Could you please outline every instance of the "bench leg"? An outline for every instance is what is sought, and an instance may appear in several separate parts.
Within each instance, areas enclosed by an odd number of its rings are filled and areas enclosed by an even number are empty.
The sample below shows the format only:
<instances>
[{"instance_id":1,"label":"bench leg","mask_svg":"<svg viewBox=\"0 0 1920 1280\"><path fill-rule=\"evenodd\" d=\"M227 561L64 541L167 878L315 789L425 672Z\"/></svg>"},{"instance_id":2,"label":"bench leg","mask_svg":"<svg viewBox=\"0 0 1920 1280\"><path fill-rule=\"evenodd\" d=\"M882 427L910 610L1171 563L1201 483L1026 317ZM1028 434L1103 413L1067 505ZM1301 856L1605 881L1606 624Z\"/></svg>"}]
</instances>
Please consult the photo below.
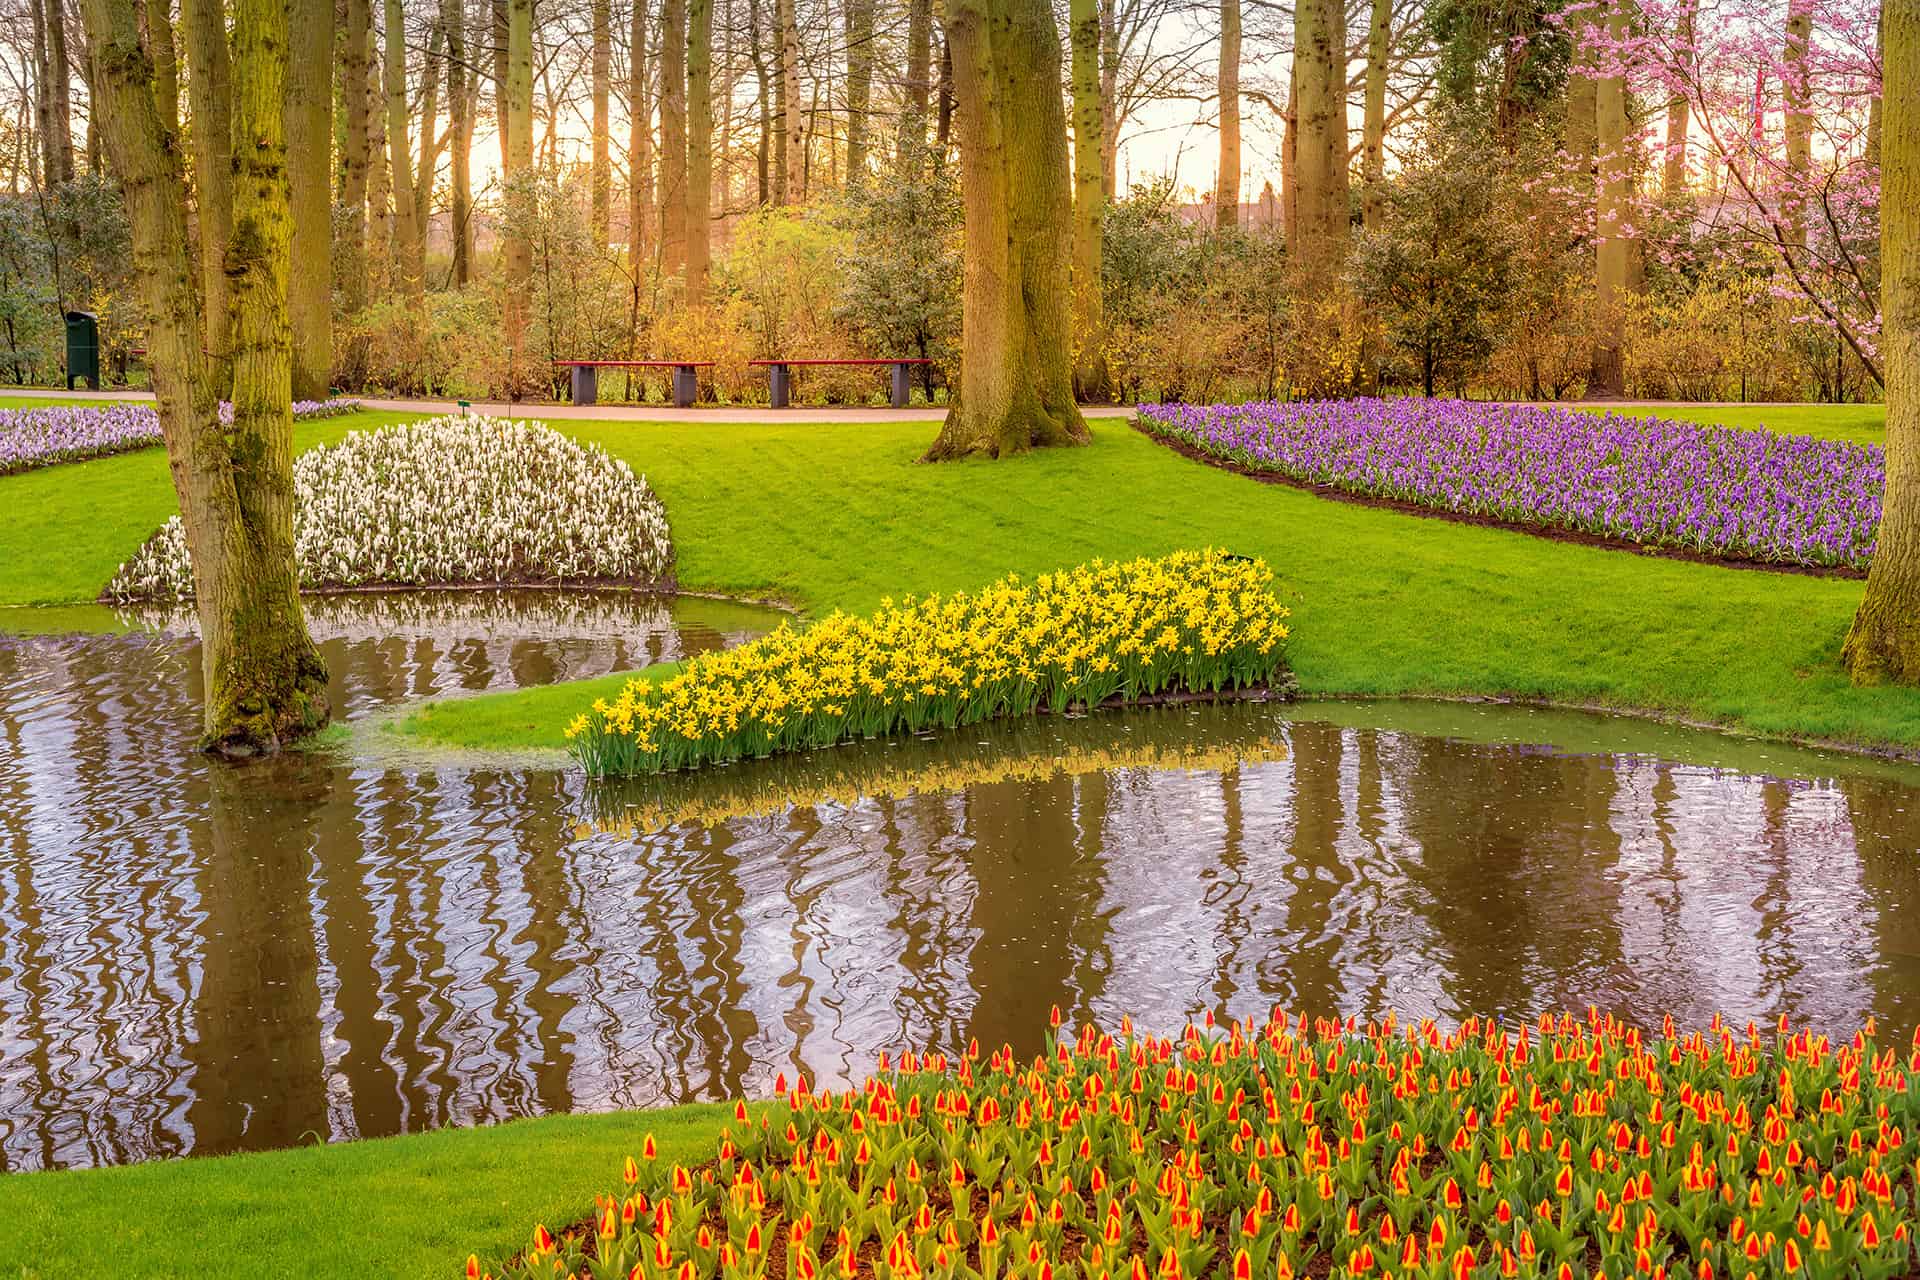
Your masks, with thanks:
<instances>
[{"instance_id":1,"label":"bench leg","mask_svg":"<svg viewBox=\"0 0 1920 1280\"><path fill-rule=\"evenodd\" d=\"M597 371L593 366L576 365L571 368L571 390L572 402L576 405L594 405L597 401Z\"/></svg>"},{"instance_id":2,"label":"bench leg","mask_svg":"<svg viewBox=\"0 0 1920 1280\"><path fill-rule=\"evenodd\" d=\"M674 368L673 381L674 403L676 407L685 408L693 405L697 397L697 371L692 365L679 365Z\"/></svg>"},{"instance_id":3,"label":"bench leg","mask_svg":"<svg viewBox=\"0 0 1920 1280\"><path fill-rule=\"evenodd\" d=\"M891 407L898 409L907 407L910 399L910 366L904 363L896 363L892 366L891 375L890 398Z\"/></svg>"},{"instance_id":4,"label":"bench leg","mask_svg":"<svg viewBox=\"0 0 1920 1280\"><path fill-rule=\"evenodd\" d=\"M789 366L782 364L769 365L769 385L770 407L780 409L789 407L791 374Z\"/></svg>"}]
</instances>

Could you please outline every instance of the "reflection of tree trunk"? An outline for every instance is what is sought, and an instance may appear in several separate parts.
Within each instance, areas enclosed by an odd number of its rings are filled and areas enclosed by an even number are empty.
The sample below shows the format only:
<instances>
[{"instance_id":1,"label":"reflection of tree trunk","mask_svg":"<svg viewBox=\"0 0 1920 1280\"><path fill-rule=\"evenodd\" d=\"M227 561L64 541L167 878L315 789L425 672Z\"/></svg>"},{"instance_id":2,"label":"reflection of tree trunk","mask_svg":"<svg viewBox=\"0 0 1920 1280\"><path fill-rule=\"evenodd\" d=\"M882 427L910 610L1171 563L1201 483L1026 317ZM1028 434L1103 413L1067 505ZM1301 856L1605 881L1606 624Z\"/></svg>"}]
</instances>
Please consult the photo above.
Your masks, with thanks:
<instances>
[{"instance_id":1,"label":"reflection of tree trunk","mask_svg":"<svg viewBox=\"0 0 1920 1280\"><path fill-rule=\"evenodd\" d=\"M193 1005L196 1035L187 1052L193 1062L194 1097L187 1116L198 1148L205 1151L290 1145L308 1132L330 1137L318 983L319 963L309 886L311 861L304 823L287 821L284 808L290 792L305 810L324 801L332 769L292 761L265 792L260 778L215 765L210 776L204 857L196 890L204 915L205 954Z\"/></svg>"},{"instance_id":2,"label":"reflection of tree trunk","mask_svg":"<svg viewBox=\"0 0 1920 1280\"><path fill-rule=\"evenodd\" d=\"M1294 794L1294 824L1285 873L1291 884L1286 921L1295 940L1284 969L1291 991L1281 993L1282 1001L1314 1017L1370 1012L1347 1008L1347 981L1341 965L1342 950L1349 941L1334 930L1334 905L1353 879L1339 855L1338 839L1343 817L1341 788L1342 730L1329 725L1297 721L1288 730Z\"/></svg>"},{"instance_id":3,"label":"reflection of tree trunk","mask_svg":"<svg viewBox=\"0 0 1920 1280\"><path fill-rule=\"evenodd\" d=\"M1913 812L1910 788L1897 781L1855 775L1840 778L1859 864L1860 884L1872 909L1860 923L1873 940L1871 949L1881 962L1869 976L1872 1011L1888 1025L1901 1028L1915 1023L1920 1012L1920 920L1916 920L1911 904L1920 900L1920 865L1911 854L1920 844L1920 825Z\"/></svg>"}]
</instances>

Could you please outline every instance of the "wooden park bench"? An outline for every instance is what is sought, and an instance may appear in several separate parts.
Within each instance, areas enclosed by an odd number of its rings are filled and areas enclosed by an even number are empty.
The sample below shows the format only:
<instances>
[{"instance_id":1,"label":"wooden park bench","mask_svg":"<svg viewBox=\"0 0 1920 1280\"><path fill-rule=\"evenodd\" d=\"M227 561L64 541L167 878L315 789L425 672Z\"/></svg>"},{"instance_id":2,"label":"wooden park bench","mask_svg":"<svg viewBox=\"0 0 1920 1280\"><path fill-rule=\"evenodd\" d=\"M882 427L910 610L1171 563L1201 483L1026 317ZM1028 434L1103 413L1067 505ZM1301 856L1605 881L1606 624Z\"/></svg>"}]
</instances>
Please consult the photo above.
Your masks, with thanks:
<instances>
[{"instance_id":1,"label":"wooden park bench","mask_svg":"<svg viewBox=\"0 0 1920 1280\"><path fill-rule=\"evenodd\" d=\"M674 406L684 408L693 405L698 396L698 370L712 368L716 362L710 361L661 360L556 360L554 365L571 369L571 398L574 405L589 405L597 403L597 371L604 368L641 369L672 369L672 395Z\"/></svg>"},{"instance_id":2,"label":"wooden park bench","mask_svg":"<svg viewBox=\"0 0 1920 1280\"><path fill-rule=\"evenodd\" d=\"M893 408L906 408L910 394L909 379L911 367L930 365L931 360L923 358L889 358L869 359L854 358L850 359L775 359L750 361L751 365L769 369L770 406L774 408L785 408L790 406L791 372L796 367L831 366L847 366L864 367L891 366L890 403Z\"/></svg>"}]
</instances>

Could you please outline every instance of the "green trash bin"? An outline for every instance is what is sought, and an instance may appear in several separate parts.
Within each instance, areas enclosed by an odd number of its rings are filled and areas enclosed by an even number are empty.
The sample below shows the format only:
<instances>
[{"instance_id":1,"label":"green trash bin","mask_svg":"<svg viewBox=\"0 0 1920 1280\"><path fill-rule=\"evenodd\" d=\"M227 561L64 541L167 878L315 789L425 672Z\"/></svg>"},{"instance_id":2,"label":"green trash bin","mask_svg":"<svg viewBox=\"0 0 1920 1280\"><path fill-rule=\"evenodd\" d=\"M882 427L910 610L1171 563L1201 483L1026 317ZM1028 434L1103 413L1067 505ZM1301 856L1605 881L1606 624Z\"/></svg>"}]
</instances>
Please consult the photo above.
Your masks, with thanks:
<instances>
[{"instance_id":1,"label":"green trash bin","mask_svg":"<svg viewBox=\"0 0 1920 1280\"><path fill-rule=\"evenodd\" d=\"M68 391L74 389L76 380L84 378L90 390L99 390L100 384L99 344L97 316L81 311L69 311L65 313L66 331L66 383Z\"/></svg>"}]
</instances>

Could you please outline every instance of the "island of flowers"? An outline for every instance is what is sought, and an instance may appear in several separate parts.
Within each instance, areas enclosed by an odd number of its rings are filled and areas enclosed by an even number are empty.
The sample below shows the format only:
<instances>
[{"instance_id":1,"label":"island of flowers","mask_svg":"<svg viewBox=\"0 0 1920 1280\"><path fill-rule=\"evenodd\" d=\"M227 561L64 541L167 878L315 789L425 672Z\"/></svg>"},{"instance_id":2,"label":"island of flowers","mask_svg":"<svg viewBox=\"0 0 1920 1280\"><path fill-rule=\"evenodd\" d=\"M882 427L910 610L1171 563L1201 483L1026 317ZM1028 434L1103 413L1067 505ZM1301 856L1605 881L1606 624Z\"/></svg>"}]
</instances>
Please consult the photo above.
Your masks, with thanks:
<instances>
[{"instance_id":1,"label":"island of flowers","mask_svg":"<svg viewBox=\"0 0 1920 1280\"><path fill-rule=\"evenodd\" d=\"M1877 1045L1870 1030L1837 1043L1805 1031L1738 1031L1718 1021L1704 1032L1645 1034L1598 1015L1545 1017L1516 1029L1474 1020L1445 1033L1435 1025L1294 1020L1281 1012L1265 1022L1191 1028L1175 1039L1091 1030L1052 1039L1034 1060L970 1048L956 1059L910 1056L839 1096L777 1079L772 1106L737 1106L711 1161L691 1169L660 1161L650 1139L589 1217L559 1234L537 1227L528 1250L501 1265L503 1277L612 1276L656 1280L1274 1280L1311 1276L1444 1278L1885 1277L1914 1275L1915 1158L1920 1152L1920 1050ZM471 1256L467 1275L492 1274Z\"/></svg>"},{"instance_id":2,"label":"island of flowers","mask_svg":"<svg viewBox=\"0 0 1920 1280\"><path fill-rule=\"evenodd\" d=\"M62 462L76 461L150 447L163 442L157 410L146 404L117 404L101 406L61 406L0 410L0 476ZM350 400L300 401L293 406L295 419L325 418L358 411L358 402ZM232 406L222 403L222 420L231 421Z\"/></svg>"},{"instance_id":3,"label":"island of flowers","mask_svg":"<svg viewBox=\"0 0 1920 1280\"><path fill-rule=\"evenodd\" d=\"M1239 466L1361 495L1399 500L1443 511L1590 534L1631 544L1790 565L1865 568L1872 554L1885 478L1885 455L1878 447L1683 422L1549 408L1422 399L1357 399L1327 402L1141 406L1139 422L1147 429Z\"/></svg>"},{"instance_id":4,"label":"island of flowers","mask_svg":"<svg viewBox=\"0 0 1920 1280\"><path fill-rule=\"evenodd\" d=\"M348 435L341 443L304 452L294 465L296 557L304 590L347 589L375 585L427 586L577 582L661 587L670 583L674 555L664 508L644 479L597 447L581 445L539 423L448 417ZM189 599L193 586L183 526L176 515L118 572L103 594L111 602Z\"/></svg>"},{"instance_id":5,"label":"island of flowers","mask_svg":"<svg viewBox=\"0 0 1920 1280\"><path fill-rule=\"evenodd\" d=\"M1271 592L1271 572L1264 563L1210 550L1111 563L1099 561L1025 582L1012 575L976 593L888 602L867 618L836 613L800 631L785 626L740 648L697 656L662 684L636 677L612 700L597 700L565 730L572 750L588 773L601 776L652 773L834 744L843 740L972 723L995 717L1143 699L1173 692L1218 692L1276 685L1285 677L1286 610Z\"/></svg>"}]
</instances>

